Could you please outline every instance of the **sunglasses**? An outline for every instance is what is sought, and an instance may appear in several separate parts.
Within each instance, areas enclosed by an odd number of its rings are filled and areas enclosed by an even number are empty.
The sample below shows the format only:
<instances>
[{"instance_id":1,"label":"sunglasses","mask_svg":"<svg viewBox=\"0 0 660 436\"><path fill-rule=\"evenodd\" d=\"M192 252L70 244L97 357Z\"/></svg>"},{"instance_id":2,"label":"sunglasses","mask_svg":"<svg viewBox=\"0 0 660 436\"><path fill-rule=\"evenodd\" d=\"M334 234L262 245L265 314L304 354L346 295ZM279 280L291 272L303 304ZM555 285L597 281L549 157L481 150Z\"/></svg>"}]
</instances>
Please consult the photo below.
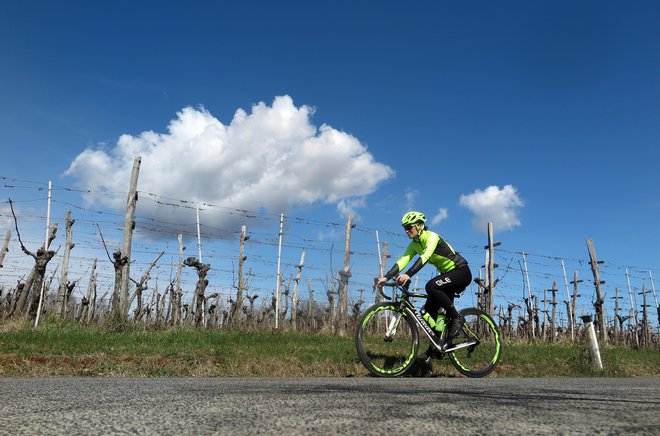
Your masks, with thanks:
<instances>
[{"instance_id":1,"label":"sunglasses","mask_svg":"<svg viewBox=\"0 0 660 436\"><path fill-rule=\"evenodd\" d=\"M403 227L405 231L409 231L413 229L415 226L414 224L411 224L407 225Z\"/></svg>"}]
</instances>

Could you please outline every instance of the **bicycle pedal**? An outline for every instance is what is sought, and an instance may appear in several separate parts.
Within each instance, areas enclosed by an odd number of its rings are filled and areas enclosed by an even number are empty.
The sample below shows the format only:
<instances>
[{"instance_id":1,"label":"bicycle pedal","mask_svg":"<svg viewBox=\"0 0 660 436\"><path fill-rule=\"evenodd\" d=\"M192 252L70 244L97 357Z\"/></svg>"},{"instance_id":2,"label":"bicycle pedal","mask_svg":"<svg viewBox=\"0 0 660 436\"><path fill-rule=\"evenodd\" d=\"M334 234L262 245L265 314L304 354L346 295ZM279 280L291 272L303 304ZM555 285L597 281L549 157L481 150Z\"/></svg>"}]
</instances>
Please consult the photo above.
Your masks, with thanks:
<instances>
[{"instance_id":1,"label":"bicycle pedal","mask_svg":"<svg viewBox=\"0 0 660 436\"><path fill-rule=\"evenodd\" d=\"M428 365L432 364L431 363L432 357L431 355L424 354L422 355L417 357L416 359L419 364Z\"/></svg>"}]
</instances>

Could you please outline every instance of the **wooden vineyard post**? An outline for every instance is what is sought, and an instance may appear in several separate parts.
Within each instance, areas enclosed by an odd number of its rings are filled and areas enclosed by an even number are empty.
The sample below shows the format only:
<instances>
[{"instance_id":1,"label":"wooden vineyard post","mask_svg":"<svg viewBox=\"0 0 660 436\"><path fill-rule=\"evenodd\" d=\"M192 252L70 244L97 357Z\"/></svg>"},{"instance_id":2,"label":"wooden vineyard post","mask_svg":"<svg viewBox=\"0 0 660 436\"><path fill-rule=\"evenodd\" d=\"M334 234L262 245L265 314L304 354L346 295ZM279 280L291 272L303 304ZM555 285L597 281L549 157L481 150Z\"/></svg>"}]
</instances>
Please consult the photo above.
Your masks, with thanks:
<instances>
[{"instance_id":1,"label":"wooden vineyard post","mask_svg":"<svg viewBox=\"0 0 660 436\"><path fill-rule=\"evenodd\" d=\"M250 238L246 234L246 226L242 226L241 230L240 245L240 250L238 266L237 293L236 301L234 304L231 316L232 323L239 324L239 319L242 315L243 311L243 293L245 289L245 283L243 276L244 263L247 258L245 255L245 242Z\"/></svg>"},{"instance_id":2,"label":"wooden vineyard post","mask_svg":"<svg viewBox=\"0 0 660 436\"><path fill-rule=\"evenodd\" d=\"M340 280L339 295L339 321L338 332L340 336L344 336L347 328L348 296L348 283L351 276L350 267L350 249L351 231L354 226L353 221L353 217L351 214L348 219L345 236L345 247L344 268L339 271Z\"/></svg>"},{"instance_id":3,"label":"wooden vineyard post","mask_svg":"<svg viewBox=\"0 0 660 436\"><path fill-rule=\"evenodd\" d=\"M75 244L72 243L72 227L75 222L76 221L71 219L71 215L70 211L66 211L66 225L65 229L66 233L66 243L63 257L61 274L56 303L55 306L55 315L61 318L64 318L66 312L65 307L67 303L68 273L68 269L71 249L73 249Z\"/></svg>"},{"instance_id":4,"label":"wooden vineyard post","mask_svg":"<svg viewBox=\"0 0 660 436\"><path fill-rule=\"evenodd\" d=\"M591 358L592 363L595 368L599 370L603 369L601 358L599 350L598 341L593 324L591 315L587 315L582 317L584 324L585 331L586 335L587 345Z\"/></svg>"},{"instance_id":5,"label":"wooden vineyard post","mask_svg":"<svg viewBox=\"0 0 660 436\"><path fill-rule=\"evenodd\" d=\"M119 301L119 313L123 318L127 318L129 309L128 298L128 291L130 279L131 246L132 242L132 234L135 227L135 211L138 198L137 191L137 185L139 172L141 161L141 157L137 156L134 160L127 200L127 207L124 225L124 233L122 255L128 260L122 264L120 288Z\"/></svg>"},{"instance_id":6,"label":"wooden vineyard post","mask_svg":"<svg viewBox=\"0 0 660 436\"><path fill-rule=\"evenodd\" d=\"M597 295L597 301L594 303L599 330L603 344L607 344L607 335L604 311L604 300L601 285L606 282L600 280L599 273L598 264L603 263L603 261L597 261L595 250L592 239L588 239L587 243L592 271L594 278L594 283Z\"/></svg>"},{"instance_id":7,"label":"wooden vineyard post","mask_svg":"<svg viewBox=\"0 0 660 436\"><path fill-rule=\"evenodd\" d=\"M300 263L295 267L298 269L294 283L294 287L291 305L291 324L293 331L297 330L297 321L298 299L298 289L301 276L301 272L304 265L305 253L303 249L301 256Z\"/></svg>"},{"instance_id":8,"label":"wooden vineyard post","mask_svg":"<svg viewBox=\"0 0 660 436\"><path fill-rule=\"evenodd\" d=\"M8 251L8 246L11 236L11 230L7 230L2 247L0 250L0 268L2 268L4 259L5 256Z\"/></svg>"}]
</instances>

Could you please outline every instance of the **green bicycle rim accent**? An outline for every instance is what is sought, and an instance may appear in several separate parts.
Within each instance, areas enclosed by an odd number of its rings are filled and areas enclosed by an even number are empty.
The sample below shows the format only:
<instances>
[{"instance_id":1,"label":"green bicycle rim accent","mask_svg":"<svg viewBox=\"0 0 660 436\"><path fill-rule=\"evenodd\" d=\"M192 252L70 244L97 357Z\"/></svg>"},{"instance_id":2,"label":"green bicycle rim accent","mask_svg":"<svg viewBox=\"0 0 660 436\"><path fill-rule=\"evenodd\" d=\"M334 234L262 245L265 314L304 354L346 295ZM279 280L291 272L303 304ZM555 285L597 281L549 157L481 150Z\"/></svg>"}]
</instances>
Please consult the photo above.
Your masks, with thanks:
<instances>
[{"instance_id":1,"label":"green bicycle rim accent","mask_svg":"<svg viewBox=\"0 0 660 436\"><path fill-rule=\"evenodd\" d=\"M392 310L392 311L396 310L395 305L391 305L385 306L386 305L382 305L377 307L372 311L365 315L362 324L362 328L363 328L367 325L369 320L378 312L384 310Z\"/></svg>"},{"instance_id":2,"label":"green bicycle rim accent","mask_svg":"<svg viewBox=\"0 0 660 436\"><path fill-rule=\"evenodd\" d=\"M494 342L480 343L476 348L469 352L465 358L461 357L465 349L450 353L450 360L459 371L469 377L482 377L488 374L494 370L498 363L501 355L501 343L498 329L491 318L481 311L468 310L464 315L468 318L475 316L477 320L484 320L487 324L487 331L483 333L482 338L487 338L491 334ZM466 362L472 352L487 349L488 344L495 347L492 358L485 362L481 365L477 364L478 368L474 368L475 365L471 365ZM468 333L467 337L478 338L479 336L474 333L470 327L470 323L466 321L465 328Z\"/></svg>"},{"instance_id":3,"label":"green bicycle rim accent","mask_svg":"<svg viewBox=\"0 0 660 436\"><path fill-rule=\"evenodd\" d=\"M395 367L391 368L384 367L384 364L391 361L382 356L375 358L375 348L372 350L370 339L379 338L382 343L387 344L388 342L384 340L384 330L375 332L370 332L370 327L374 327L379 320L372 319L382 311L390 311L393 315L400 314L397 325L392 329L398 332L397 339L400 334L400 330L402 326L406 327L405 331L412 334L410 322L407 319L407 313L401 310L396 306L392 304L382 304L374 307L367 312L364 316L356 336L358 351L360 358L367 368L376 375L391 376L401 375L407 371L413 362L416 355L416 335L410 335L402 341L399 341L392 344L402 346L400 352L392 352L391 360L398 361L400 356L402 362ZM379 361L379 358L383 360L382 365ZM409 344L409 350L405 351ZM386 349L385 354L389 353ZM381 322L386 323L382 319Z\"/></svg>"},{"instance_id":4,"label":"green bicycle rim accent","mask_svg":"<svg viewBox=\"0 0 660 436\"><path fill-rule=\"evenodd\" d=\"M501 345L499 335L499 331L495 325L494 326L493 320L489 317L482 314L478 316L487 322L490 326L493 333L494 331L495 337L496 351L494 356L492 360L491 359L491 364L494 364L498 362L501 350ZM465 326L471 335L476 337L477 335L473 332L472 332L468 326Z\"/></svg>"},{"instance_id":5,"label":"green bicycle rim accent","mask_svg":"<svg viewBox=\"0 0 660 436\"><path fill-rule=\"evenodd\" d=\"M396 374L400 372L408 366L414 357L414 346L411 341L411 349L410 353L407 358L402 365L397 368L389 370L384 369L374 365L372 361L371 363L372 368L377 371L384 374ZM367 316L363 325L363 326L367 324L369 319L375 314L380 311L385 309L393 311L397 309L392 305L388 306L382 306L378 308ZM406 316L405 313L401 313L401 317L399 318L398 323ZM397 326L394 328L398 328L398 324Z\"/></svg>"}]
</instances>

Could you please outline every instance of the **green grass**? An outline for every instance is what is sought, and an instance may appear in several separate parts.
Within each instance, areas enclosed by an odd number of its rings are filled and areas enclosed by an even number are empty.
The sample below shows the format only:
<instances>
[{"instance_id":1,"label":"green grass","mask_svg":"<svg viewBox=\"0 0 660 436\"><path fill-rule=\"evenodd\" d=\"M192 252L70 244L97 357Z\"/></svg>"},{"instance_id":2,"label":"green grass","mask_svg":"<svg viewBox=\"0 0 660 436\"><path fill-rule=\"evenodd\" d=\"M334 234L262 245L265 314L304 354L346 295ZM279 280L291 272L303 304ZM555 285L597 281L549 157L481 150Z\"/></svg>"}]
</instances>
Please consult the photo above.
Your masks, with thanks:
<instances>
[{"instance_id":1,"label":"green grass","mask_svg":"<svg viewBox=\"0 0 660 436\"><path fill-rule=\"evenodd\" d=\"M0 325L0 376L206 376L367 376L368 372L360 363L356 355L352 334L342 337L320 334L276 331L195 330L191 329L146 330L133 326L83 326L73 323L61 323L48 319L37 330L27 325ZM603 376L624 377L645 376L660 377L660 354L657 349L636 350L619 347L601 347L603 371L593 370L586 349L583 345L505 344L500 365L490 377ZM452 377L459 376L447 359L434 361L431 375Z\"/></svg>"},{"instance_id":2,"label":"green grass","mask_svg":"<svg viewBox=\"0 0 660 436\"><path fill-rule=\"evenodd\" d=\"M603 371L595 370L585 345L552 344L538 344L534 345L520 344L506 344L499 370L511 376L605 376L615 377L642 376L660 377L660 354L657 349L643 349L637 350L628 348L611 346L601 347L600 351Z\"/></svg>"}]
</instances>

